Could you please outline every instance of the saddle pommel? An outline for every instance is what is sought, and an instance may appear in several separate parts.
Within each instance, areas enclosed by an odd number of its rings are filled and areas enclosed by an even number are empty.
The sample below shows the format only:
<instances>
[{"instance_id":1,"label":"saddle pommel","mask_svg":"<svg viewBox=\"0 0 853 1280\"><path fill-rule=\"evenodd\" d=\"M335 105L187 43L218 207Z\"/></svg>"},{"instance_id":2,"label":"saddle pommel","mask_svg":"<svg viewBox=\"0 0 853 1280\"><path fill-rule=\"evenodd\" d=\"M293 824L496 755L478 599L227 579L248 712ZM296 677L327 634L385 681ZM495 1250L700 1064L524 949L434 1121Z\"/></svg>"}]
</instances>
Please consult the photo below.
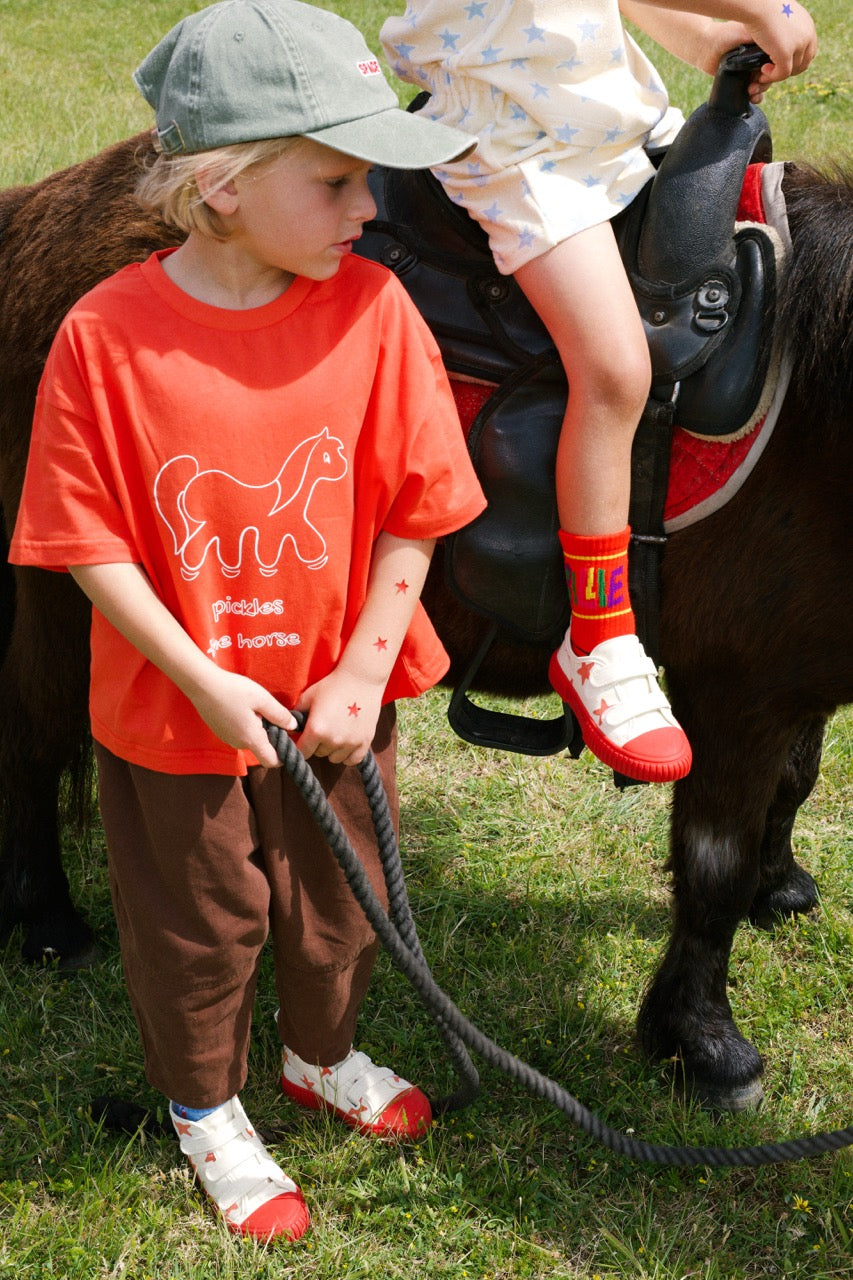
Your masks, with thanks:
<instances>
[{"instance_id":1,"label":"saddle pommel","mask_svg":"<svg viewBox=\"0 0 853 1280\"><path fill-rule=\"evenodd\" d=\"M743 45L732 51L722 60L708 101L693 112L664 156L650 192L637 252L638 274L648 282L676 286L695 282L698 275L707 275L711 266L730 267L734 260L733 229L746 168L751 161L771 159L770 130L764 113L749 101L748 88L753 71L768 59L757 46Z\"/></svg>"}]
</instances>

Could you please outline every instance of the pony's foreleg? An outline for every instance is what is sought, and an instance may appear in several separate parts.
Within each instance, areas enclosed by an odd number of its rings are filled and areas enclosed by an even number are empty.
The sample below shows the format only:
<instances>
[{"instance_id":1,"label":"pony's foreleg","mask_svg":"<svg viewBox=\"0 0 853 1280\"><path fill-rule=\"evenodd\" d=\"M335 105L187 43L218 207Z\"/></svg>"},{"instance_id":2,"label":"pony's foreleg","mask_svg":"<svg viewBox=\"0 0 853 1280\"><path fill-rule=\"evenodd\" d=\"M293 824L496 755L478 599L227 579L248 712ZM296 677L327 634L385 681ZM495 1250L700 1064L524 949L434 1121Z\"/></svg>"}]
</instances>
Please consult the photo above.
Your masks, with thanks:
<instances>
[{"instance_id":1,"label":"pony's foreleg","mask_svg":"<svg viewBox=\"0 0 853 1280\"><path fill-rule=\"evenodd\" d=\"M68 580L31 570L18 572L14 625L0 671L0 819L3 833L0 848L0 938L6 938L18 924L24 927L23 954L26 959L58 958L67 965L84 962L91 952L93 935L73 905L61 860L58 809L60 778L85 739L88 672L88 610L81 592Z\"/></svg>"},{"instance_id":2,"label":"pony's foreleg","mask_svg":"<svg viewBox=\"0 0 853 1280\"><path fill-rule=\"evenodd\" d=\"M760 879L758 891L749 911L750 921L761 928L772 929L780 920L792 914L802 914L814 908L819 900L818 888L813 878L794 858L791 840L794 823L800 807L809 796L818 778L826 720L819 715L804 724L790 752L781 776L775 797L769 808L760 854Z\"/></svg>"},{"instance_id":3,"label":"pony's foreleg","mask_svg":"<svg viewBox=\"0 0 853 1280\"><path fill-rule=\"evenodd\" d=\"M732 941L739 922L748 914L760 885L760 856L766 816L787 752L785 745L772 751L767 742L746 742L741 734L723 732L719 722L714 726L693 724L694 764L690 774L674 787L669 868L673 877L673 919L670 943L643 1001L638 1018L638 1032L642 1046L651 1058L677 1058L687 1088L702 1102L717 1109L738 1110L758 1103L763 1062L757 1050L745 1039L736 1026L726 990ZM764 761L765 768L755 769L756 760Z\"/></svg>"},{"instance_id":4,"label":"pony's foreleg","mask_svg":"<svg viewBox=\"0 0 853 1280\"><path fill-rule=\"evenodd\" d=\"M7 775L0 779L0 786L5 790L3 839L0 854L0 939L6 940L16 925L23 925L22 957L32 962L58 959L65 968L85 963L93 951L92 932L74 906L61 860L57 817L60 770L46 766L35 766L30 760L16 762L23 767L13 782ZM3 763L14 768L16 761L7 758Z\"/></svg>"}]
</instances>

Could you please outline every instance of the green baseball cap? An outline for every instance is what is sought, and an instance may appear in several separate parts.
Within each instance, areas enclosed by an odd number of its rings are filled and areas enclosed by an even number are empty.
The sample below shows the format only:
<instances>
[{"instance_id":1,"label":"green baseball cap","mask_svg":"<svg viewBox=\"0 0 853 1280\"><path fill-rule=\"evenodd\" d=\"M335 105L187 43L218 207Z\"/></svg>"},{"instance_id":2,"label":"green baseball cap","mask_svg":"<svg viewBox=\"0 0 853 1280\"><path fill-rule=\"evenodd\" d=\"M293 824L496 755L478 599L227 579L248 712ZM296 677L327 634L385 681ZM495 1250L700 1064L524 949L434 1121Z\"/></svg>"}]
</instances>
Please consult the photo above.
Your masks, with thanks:
<instances>
[{"instance_id":1,"label":"green baseball cap","mask_svg":"<svg viewBox=\"0 0 853 1280\"><path fill-rule=\"evenodd\" d=\"M193 153L231 144L288 136L304 136L358 159L394 168L413 169L433 167L464 155L476 142L470 135L402 111L377 59L355 27L336 13L294 0L223 0L183 19L153 49L133 74L137 86L155 112L159 144L166 154Z\"/></svg>"}]
</instances>

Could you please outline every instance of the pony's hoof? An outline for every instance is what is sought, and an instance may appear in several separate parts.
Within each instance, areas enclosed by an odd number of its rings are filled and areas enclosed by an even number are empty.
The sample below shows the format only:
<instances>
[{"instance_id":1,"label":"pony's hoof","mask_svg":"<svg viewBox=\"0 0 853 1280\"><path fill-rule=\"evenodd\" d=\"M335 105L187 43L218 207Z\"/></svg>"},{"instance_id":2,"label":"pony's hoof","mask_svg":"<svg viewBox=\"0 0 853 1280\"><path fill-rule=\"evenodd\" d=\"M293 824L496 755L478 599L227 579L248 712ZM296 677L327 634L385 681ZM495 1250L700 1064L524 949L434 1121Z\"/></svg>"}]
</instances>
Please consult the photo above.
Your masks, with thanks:
<instances>
[{"instance_id":1,"label":"pony's hoof","mask_svg":"<svg viewBox=\"0 0 853 1280\"><path fill-rule=\"evenodd\" d=\"M87 925L75 912L73 916L57 925L54 921L47 926L33 926L26 931L21 947L21 957L24 962L38 966L55 966L59 972L70 972L93 967L103 959L103 952Z\"/></svg>"},{"instance_id":2,"label":"pony's hoof","mask_svg":"<svg viewBox=\"0 0 853 1280\"><path fill-rule=\"evenodd\" d=\"M63 955L58 958L57 965L58 972L69 973L89 969L101 964L105 956L105 952L102 946L97 942L93 940L72 955Z\"/></svg>"},{"instance_id":3,"label":"pony's hoof","mask_svg":"<svg viewBox=\"0 0 853 1280\"><path fill-rule=\"evenodd\" d=\"M59 951L49 946L34 952L30 949L22 949L21 955L25 963L43 967L55 967L58 973L71 973L93 968L102 962L105 953L96 941L92 940L70 954Z\"/></svg>"},{"instance_id":4,"label":"pony's hoof","mask_svg":"<svg viewBox=\"0 0 853 1280\"><path fill-rule=\"evenodd\" d=\"M763 1100L763 1088L758 1078L741 1085L727 1085L700 1079L692 1078L688 1085L690 1096L705 1110L716 1113L734 1113L758 1110Z\"/></svg>"}]
</instances>

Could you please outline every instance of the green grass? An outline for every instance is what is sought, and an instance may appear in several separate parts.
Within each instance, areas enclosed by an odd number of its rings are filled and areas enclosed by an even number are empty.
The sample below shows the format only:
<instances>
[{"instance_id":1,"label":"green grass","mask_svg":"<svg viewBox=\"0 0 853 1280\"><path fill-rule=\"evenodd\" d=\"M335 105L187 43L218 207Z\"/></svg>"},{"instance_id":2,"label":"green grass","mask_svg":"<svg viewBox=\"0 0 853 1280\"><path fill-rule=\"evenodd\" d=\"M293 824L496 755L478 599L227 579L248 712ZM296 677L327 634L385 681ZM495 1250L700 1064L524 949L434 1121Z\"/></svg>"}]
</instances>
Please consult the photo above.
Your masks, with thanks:
<instances>
[{"instance_id":1,"label":"green grass","mask_svg":"<svg viewBox=\"0 0 853 1280\"><path fill-rule=\"evenodd\" d=\"M755 1171L677 1171L630 1165L584 1138L559 1114L486 1067L480 1101L442 1122L416 1150L385 1148L283 1103L277 1092L273 994L267 965L258 998L246 1107L309 1199L315 1228L299 1245L266 1250L234 1239L213 1222L169 1139L103 1132L90 1118L90 1099L105 1092L162 1105L144 1081L135 1029L121 978L100 833L87 842L67 832L66 861L75 898L97 931L105 953L100 965L72 976L22 966L14 937L0 958L0 1279L247 1280L251 1277L508 1280L554 1277L648 1280L853 1276L853 1157L849 1154ZM767 1058L766 1103L759 1114L715 1121L681 1102L664 1071L642 1060L632 1039L636 1007L667 934L667 788L613 790L607 770L589 757L536 760L476 750L453 738L445 722L446 695L440 691L402 709L403 850L418 931L437 980L486 1033L554 1078L613 1125L653 1141L740 1145L845 1125L853 1119L853 1049L847 995L853 985L853 850L849 828L853 711L838 713L829 729L822 778L797 823L797 854L821 882L822 910L769 935L744 926L735 942L731 997L740 1026ZM0 184L33 179L148 124L148 112L129 82L131 68L185 7L170 0L137 3L0 0ZM778 154L816 158L849 146L849 39L841 0L819 0L813 6L824 41L809 75L767 98ZM362 1045L440 1094L453 1084L440 1041L413 993L383 955L362 1016ZM338 6L365 29L373 45L385 7L353 3ZM672 72L673 96L691 106L703 96L702 77Z\"/></svg>"}]
</instances>

